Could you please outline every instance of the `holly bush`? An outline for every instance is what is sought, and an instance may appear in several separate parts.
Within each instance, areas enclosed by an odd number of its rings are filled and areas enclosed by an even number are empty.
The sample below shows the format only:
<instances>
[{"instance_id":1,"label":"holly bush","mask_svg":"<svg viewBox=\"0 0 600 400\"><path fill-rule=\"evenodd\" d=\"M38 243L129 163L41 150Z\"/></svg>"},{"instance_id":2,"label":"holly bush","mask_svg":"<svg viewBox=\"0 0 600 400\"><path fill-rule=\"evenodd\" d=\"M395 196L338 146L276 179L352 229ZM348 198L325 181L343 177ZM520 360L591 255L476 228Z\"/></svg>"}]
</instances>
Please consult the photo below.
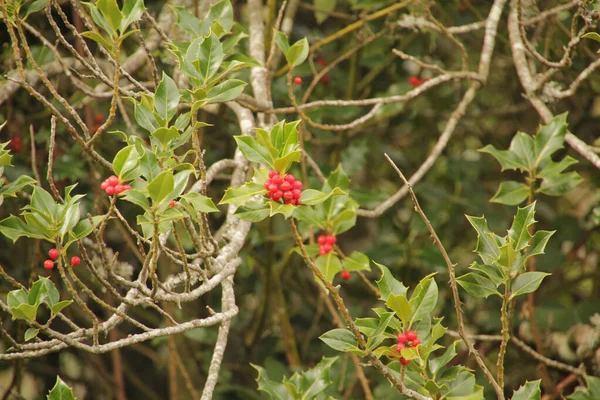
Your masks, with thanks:
<instances>
[{"instance_id":1,"label":"holly bush","mask_svg":"<svg viewBox=\"0 0 600 400\"><path fill-rule=\"evenodd\" d=\"M0 82L0 285L3 398L72 398L367 399L600 399L600 315L598 149L598 4L592 1L450 1L326 0L169 2L136 0L61 1L53 0L0 0L3 78Z\"/></svg>"}]
</instances>

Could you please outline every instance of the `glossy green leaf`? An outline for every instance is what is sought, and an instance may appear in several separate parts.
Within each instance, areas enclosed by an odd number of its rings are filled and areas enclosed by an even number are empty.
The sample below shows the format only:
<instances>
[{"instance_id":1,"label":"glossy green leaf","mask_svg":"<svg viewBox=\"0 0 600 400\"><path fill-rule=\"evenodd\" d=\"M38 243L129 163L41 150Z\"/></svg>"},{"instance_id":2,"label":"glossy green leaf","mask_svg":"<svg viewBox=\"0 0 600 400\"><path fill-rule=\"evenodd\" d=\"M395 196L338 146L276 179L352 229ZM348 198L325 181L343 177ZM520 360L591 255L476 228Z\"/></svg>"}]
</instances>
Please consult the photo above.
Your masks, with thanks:
<instances>
[{"instance_id":1,"label":"glossy green leaf","mask_svg":"<svg viewBox=\"0 0 600 400\"><path fill-rule=\"evenodd\" d=\"M493 145L487 145L479 150L481 152L487 153L493 156L501 165L501 171L510 170L514 170L527 171L527 165L523 161L518 158L516 154L510 151L506 150L500 150L496 149Z\"/></svg>"},{"instance_id":2,"label":"glossy green leaf","mask_svg":"<svg viewBox=\"0 0 600 400\"><path fill-rule=\"evenodd\" d=\"M316 266L329 282L332 282L334 278L342 269L342 265L340 259L331 253L331 252L323 256L318 257L315 262Z\"/></svg>"},{"instance_id":3,"label":"glossy green leaf","mask_svg":"<svg viewBox=\"0 0 600 400\"><path fill-rule=\"evenodd\" d=\"M101 45L106 49L111 52L115 49L114 48L113 44L108 41L102 36L98 33L94 31L87 31L81 33L81 36L92 40Z\"/></svg>"},{"instance_id":4,"label":"glossy green leaf","mask_svg":"<svg viewBox=\"0 0 600 400\"><path fill-rule=\"evenodd\" d=\"M486 219L483 217L477 217L467 216L468 220L477 232L478 238L477 246L475 252L477 252L485 264L493 264L500 256L499 248L501 244L495 234L489 230Z\"/></svg>"},{"instance_id":5,"label":"glossy green leaf","mask_svg":"<svg viewBox=\"0 0 600 400\"><path fill-rule=\"evenodd\" d=\"M343 352L352 351L358 349L358 344L354 335L347 329L333 329L320 336L320 339L324 342L330 347L334 349Z\"/></svg>"},{"instance_id":6,"label":"glossy green leaf","mask_svg":"<svg viewBox=\"0 0 600 400\"><path fill-rule=\"evenodd\" d=\"M504 270L497 265L492 265L480 264L474 261L469 268L469 269L480 272L487 276L494 284L497 288L500 284L504 282L508 275Z\"/></svg>"},{"instance_id":7,"label":"glossy green leaf","mask_svg":"<svg viewBox=\"0 0 600 400\"><path fill-rule=\"evenodd\" d=\"M196 212L204 213L219 212L219 209L215 205L213 201L208 197L195 192L191 192L185 194L181 196L181 203L187 202L193 209Z\"/></svg>"},{"instance_id":8,"label":"glossy green leaf","mask_svg":"<svg viewBox=\"0 0 600 400\"><path fill-rule=\"evenodd\" d=\"M55 385L50 391L47 397L47 400L76 400L71 389L63 382L59 376L57 376L57 380Z\"/></svg>"},{"instance_id":9,"label":"glossy green leaf","mask_svg":"<svg viewBox=\"0 0 600 400\"><path fill-rule=\"evenodd\" d=\"M58 302L50 307L53 314L57 314L59 313L66 307L73 303L73 300L65 300Z\"/></svg>"},{"instance_id":10,"label":"glossy green leaf","mask_svg":"<svg viewBox=\"0 0 600 400\"><path fill-rule=\"evenodd\" d=\"M406 295L407 289L401 282L395 279L389 269L385 266L374 261L375 264L380 270L382 274L380 278L376 283L380 292L380 299L386 301L390 294L397 294Z\"/></svg>"},{"instance_id":11,"label":"glossy green leaf","mask_svg":"<svg viewBox=\"0 0 600 400\"><path fill-rule=\"evenodd\" d=\"M270 211L269 216L273 216L277 214L281 214L282 215L287 219L291 217L295 210L296 206L289 204L282 204L277 202L271 201L268 202L268 203Z\"/></svg>"},{"instance_id":12,"label":"glossy green leaf","mask_svg":"<svg viewBox=\"0 0 600 400\"><path fill-rule=\"evenodd\" d=\"M156 90L155 97L154 107L159 116L167 122L173 118L177 110L180 98L181 98L174 80L163 72L162 78Z\"/></svg>"},{"instance_id":13,"label":"glossy green leaf","mask_svg":"<svg viewBox=\"0 0 600 400\"><path fill-rule=\"evenodd\" d=\"M146 9L143 0L125 0L123 6L122 10L123 18L120 25L119 30L124 33L128 27L134 22L140 20L142 16Z\"/></svg>"},{"instance_id":14,"label":"glossy green leaf","mask_svg":"<svg viewBox=\"0 0 600 400\"><path fill-rule=\"evenodd\" d=\"M174 182L173 173L170 171L164 171L156 177L147 185L147 189L152 200L154 205L160 204L173 190L174 186Z\"/></svg>"},{"instance_id":15,"label":"glossy green leaf","mask_svg":"<svg viewBox=\"0 0 600 400\"><path fill-rule=\"evenodd\" d=\"M445 367L457 354L456 347L460 341L454 341L446 350L443 355L435 358L430 359L428 365L431 372L434 378L436 377L441 368Z\"/></svg>"},{"instance_id":16,"label":"glossy green leaf","mask_svg":"<svg viewBox=\"0 0 600 400\"><path fill-rule=\"evenodd\" d=\"M268 394L270 399L275 400L288 400L290 397L285 385L283 383L277 382L270 380L265 369L259 366L255 365L251 363L250 365L257 370L258 374L256 381L258 385L258 390L264 392Z\"/></svg>"},{"instance_id":17,"label":"glossy green leaf","mask_svg":"<svg viewBox=\"0 0 600 400\"><path fill-rule=\"evenodd\" d=\"M180 136L178 130L173 126L168 128L164 127L159 128L159 129L152 133L152 136L157 139L164 148L166 148L170 141L179 137Z\"/></svg>"},{"instance_id":18,"label":"glossy green leaf","mask_svg":"<svg viewBox=\"0 0 600 400\"><path fill-rule=\"evenodd\" d=\"M105 18L96 5L97 4L85 2L83 4L87 6L90 11L92 18L96 25L106 32L110 36L115 36L115 31L112 27L107 18Z\"/></svg>"},{"instance_id":19,"label":"glossy green leaf","mask_svg":"<svg viewBox=\"0 0 600 400\"><path fill-rule=\"evenodd\" d=\"M491 199L491 202L514 206L520 204L528 198L530 192L528 186L522 183L514 181L502 181L497 191Z\"/></svg>"},{"instance_id":20,"label":"glossy green leaf","mask_svg":"<svg viewBox=\"0 0 600 400\"><path fill-rule=\"evenodd\" d=\"M51 239L46 237L47 236L37 229L26 224L19 218L14 216L9 216L0 222L0 233L7 237L15 243L19 238L23 236L36 239Z\"/></svg>"},{"instance_id":21,"label":"glossy green leaf","mask_svg":"<svg viewBox=\"0 0 600 400\"><path fill-rule=\"evenodd\" d=\"M39 329L33 328L29 328L25 331L24 338L25 342L31 340L37 336L39 332Z\"/></svg>"},{"instance_id":22,"label":"glossy green leaf","mask_svg":"<svg viewBox=\"0 0 600 400\"><path fill-rule=\"evenodd\" d=\"M548 273L541 272L535 271L537 272L527 272L520 275L515 278L512 284L511 288L512 296L513 298L520 295L533 292L538 289L542 281L545 277L551 275Z\"/></svg>"},{"instance_id":23,"label":"glossy green leaf","mask_svg":"<svg viewBox=\"0 0 600 400\"><path fill-rule=\"evenodd\" d=\"M457 278L457 282L466 292L472 296L479 298L486 298L491 295L495 294L499 296L501 295L496 289L496 285L490 279L485 276L475 273L468 273L464 275Z\"/></svg>"},{"instance_id":24,"label":"glossy green leaf","mask_svg":"<svg viewBox=\"0 0 600 400\"><path fill-rule=\"evenodd\" d=\"M370 271L370 261L368 257L363 253L357 251L353 251L350 255L344 258L342 262L345 269L349 271L361 271L363 270Z\"/></svg>"},{"instance_id":25,"label":"glossy green leaf","mask_svg":"<svg viewBox=\"0 0 600 400\"><path fill-rule=\"evenodd\" d=\"M561 196L569 192L581 183L583 182L583 178L576 172L572 171L573 172L564 173L556 176L543 179L539 190L543 193L547 195L554 196Z\"/></svg>"},{"instance_id":26,"label":"glossy green leaf","mask_svg":"<svg viewBox=\"0 0 600 400\"><path fill-rule=\"evenodd\" d=\"M288 63L293 67L297 66L301 64L305 61L308 56L309 50L309 46L307 38L303 38L295 43L289 48L285 54L286 59Z\"/></svg>"},{"instance_id":27,"label":"glossy green leaf","mask_svg":"<svg viewBox=\"0 0 600 400\"><path fill-rule=\"evenodd\" d=\"M259 144L253 137L247 136L235 136L234 138L240 150L243 154L249 161L265 165L273 169L272 160L269 151Z\"/></svg>"},{"instance_id":28,"label":"glossy green leaf","mask_svg":"<svg viewBox=\"0 0 600 400\"><path fill-rule=\"evenodd\" d=\"M555 152L563 147L564 140L567 130L567 122L566 124L567 112L554 117L549 123L541 126L535 136L535 143L536 165L538 165L544 160L550 157Z\"/></svg>"},{"instance_id":29,"label":"glossy green leaf","mask_svg":"<svg viewBox=\"0 0 600 400\"><path fill-rule=\"evenodd\" d=\"M527 251L526 256L528 258L535 255L544 254L545 248L550 238L556 231L548 231L540 230L535 233L532 238L530 242L530 246Z\"/></svg>"},{"instance_id":30,"label":"glossy green leaf","mask_svg":"<svg viewBox=\"0 0 600 400\"><path fill-rule=\"evenodd\" d=\"M23 319L32 322L36 320L36 317L38 306L39 305L21 304L18 306L10 309L12 316L12 320L19 319Z\"/></svg>"},{"instance_id":31,"label":"glossy green leaf","mask_svg":"<svg viewBox=\"0 0 600 400\"><path fill-rule=\"evenodd\" d=\"M411 325L421 320L427 316L433 311L437 303L438 297L438 288L436 283L431 275L422 279L416 287L411 295L409 302L412 310L412 314L409 325Z\"/></svg>"},{"instance_id":32,"label":"glossy green leaf","mask_svg":"<svg viewBox=\"0 0 600 400\"><path fill-rule=\"evenodd\" d=\"M134 171L139 167L142 154L139 153L134 145L129 145L118 152L114 158L113 163L113 169L115 173L120 179L122 181L126 181L134 178L139 175Z\"/></svg>"},{"instance_id":33,"label":"glossy green leaf","mask_svg":"<svg viewBox=\"0 0 600 400\"><path fill-rule=\"evenodd\" d=\"M582 34L582 38L585 38L594 40L598 42L600 42L600 34L599 34L595 32L589 32L583 35Z\"/></svg>"},{"instance_id":34,"label":"glossy green leaf","mask_svg":"<svg viewBox=\"0 0 600 400\"><path fill-rule=\"evenodd\" d=\"M574 393L567 397L568 400L596 400L600 398L600 378L592 376L586 375L585 378L587 384L587 388L578 387Z\"/></svg>"},{"instance_id":35,"label":"glossy green leaf","mask_svg":"<svg viewBox=\"0 0 600 400\"><path fill-rule=\"evenodd\" d=\"M48 4L51 0L35 0L30 4L24 17L23 20L25 20L30 14L38 12L45 9Z\"/></svg>"},{"instance_id":36,"label":"glossy green leaf","mask_svg":"<svg viewBox=\"0 0 600 400\"><path fill-rule=\"evenodd\" d=\"M528 246L529 241L532 237L529 232L529 226L535 223L535 201L533 203L522 208L518 208L517 214L515 216L511 227L508 232L508 237L514 244L514 248L517 252Z\"/></svg>"},{"instance_id":37,"label":"glossy green leaf","mask_svg":"<svg viewBox=\"0 0 600 400\"><path fill-rule=\"evenodd\" d=\"M243 91L246 85L247 84L243 81L235 79L230 79L210 89L207 95L207 102L211 103L224 102L230 101L236 99Z\"/></svg>"},{"instance_id":38,"label":"glossy green leaf","mask_svg":"<svg viewBox=\"0 0 600 400\"><path fill-rule=\"evenodd\" d=\"M535 380L537 381L527 382L514 392L512 400L541 400L541 391L540 386L541 380Z\"/></svg>"},{"instance_id":39,"label":"glossy green leaf","mask_svg":"<svg viewBox=\"0 0 600 400\"><path fill-rule=\"evenodd\" d=\"M218 35L212 34L204 39L200 45L198 53L197 52L198 60L199 72L202 77L204 82L208 81L218 70L225 56L223 52L222 45L217 36Z\"/></svg>"},{"instance_id":40,"label":"glossy green leaf","mask_svg":"<svg viewBox=\"0 0 600 400\"><path fill-rule=\"evenodd\" d=\"M398 318L402 321L404 326L407 327L412 313L412 309L406 296L401 294L390 294L387 299L386 306L390 309L394 311Z\"/></svg>"},{"instance_id":41,"label":"glossy green leaf","mask_svg":"<svg viewBox=\"0 0 600 400\"><path fill-rule=\"evenodd\" d=\"M222 199L219 204L233 204L237 206L243 206L247 202L253 197L259 195L263 195L267 193L267 191L262 185L255 182L249 182L244 185L240 187L236 188L231 188L227 189Z\"/></svg>"},{"instance_id":42,"label":"glossy green leaf","mask_svg":"<svg viewBox=\"0 0 600 400\"><path fill-rule=\"evenodd\" d=\"M314 189L307 189L303 191L300 199L303 204L310 205L315 205L320 204L324 202L332 196L341 195L345 195L345 192L338 188L334 188L331 192L327 193L322 192Z\"/></svg>"},{"instance_id":43,"label":"glossy green leaf","mask_svg":"<svg viewBox=\"0 0 600 400\"><path fill-rule=\"evenodd\" d=\"M98 0L96 5L112 29L114 33L120 26L122 18L122 14L116 1L117 0Z\"/></svg>"},{"instance_id":44,"label":"glossy green leaf","mask_svg":"<svg viewBox=\"0 0 600 400\"><path fill-rule=\"evenodd\" d=\"M275 38L275 42L285 56L290 47L288 38L286 34L280 31L277 31L276 30L274 40Z\"/></svg>"}]
</instances>

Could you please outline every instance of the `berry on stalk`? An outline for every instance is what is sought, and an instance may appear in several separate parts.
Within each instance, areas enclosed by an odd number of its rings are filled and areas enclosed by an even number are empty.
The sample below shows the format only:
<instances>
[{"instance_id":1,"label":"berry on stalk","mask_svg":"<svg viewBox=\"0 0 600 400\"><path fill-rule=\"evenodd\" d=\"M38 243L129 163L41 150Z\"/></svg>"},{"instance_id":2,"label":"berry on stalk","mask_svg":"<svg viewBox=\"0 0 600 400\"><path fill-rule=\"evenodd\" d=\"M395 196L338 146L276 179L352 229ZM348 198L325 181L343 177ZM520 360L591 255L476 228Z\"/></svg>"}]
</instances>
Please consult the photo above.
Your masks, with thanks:
<instances>
[{"instance_id":1,"label":"berry on stalk","mask_svg":"<svg viewBox=\"0 0 600 400\"><path fill-rule=\"evenodd\" d=\"M49 257L54 260L59 257L59 251L57 249L53 248L48 253Z\"/></svg>"},{"instance_id":2,"label":"berry on stalk","mask_svg":"<svg viewBox=\"0 0 600 400\"><path fill-rule=\"evenodd\" d=\"M343 270L340 275L343 280L349 280L351 276L351 275L350 271L346 270Z\"/></svg>"},{"instance_id":3,"label":"berry on stalk","mask_svg":"<svg viewBox=\"0 0 600 400\"><path fill-rule=\"evenodd\" d=\"M73 256L71 259L71 265L74 266L79 265L81 262L80 257L76 256Z\"/></svg>"},{"instance_id":4,"label":"berry on stalk","mask_svg":"<svg viewBox=\"0 0 600 400\"><path fill-rule=\"evenodd\" d=\"M44 263L44 268L48 269L52 269L54 266L54 261L47 259Z\"/></svg>"}]
</instances>

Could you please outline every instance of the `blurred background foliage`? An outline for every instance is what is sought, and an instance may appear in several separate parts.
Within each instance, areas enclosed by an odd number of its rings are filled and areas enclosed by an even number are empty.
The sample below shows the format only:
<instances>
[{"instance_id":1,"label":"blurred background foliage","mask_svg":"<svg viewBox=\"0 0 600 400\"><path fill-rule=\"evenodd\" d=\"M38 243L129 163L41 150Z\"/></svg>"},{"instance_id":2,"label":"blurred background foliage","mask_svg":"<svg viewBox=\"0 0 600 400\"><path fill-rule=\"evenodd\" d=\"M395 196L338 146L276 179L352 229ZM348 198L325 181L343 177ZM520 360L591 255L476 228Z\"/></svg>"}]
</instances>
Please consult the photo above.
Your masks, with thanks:
<instances>
[{"instance_id":1,"label":"blurred background foliage","mask_svg":"<svg viewBox=\"0 0 600 400\"><path fill-rule=\"evenodd\" d=\"M256 390L256 372L249 363L264 366L272 380L315 365L324 356L338 355L317 338L335 326L312 276L298 255L290 252L295 243L281 216L254 225L242 255L244 260L235 278L236 298L241 314L234 320L215 399L258 399L264 396ZM463 215L485 216L494 232L503 233L510 225L516 208L488 202L503 179L521 180L517 172L502 172L493 157L476 151L488 143L504 150L517 130L534 134L540 119L525 98L513 65L505 22L501 22L489 79L459 124L444 152L415 188L424 209L462 275L475 257L476 235ZM536 319L545 337L545 355L575 365L585 362L589 372L598 375L600 356L596 343L595 353L582 355L577 351L589 334L590 318L600 311L600 273L598 263L600 247L600 173L570 148L564 148L557 157L568 154L581 161L573 167L585 181L563 197L538 197L537 229L556 230L543 256L537 258L537 270L551 272L536 294ZM392 54L394 48L449 69L460 69L461 53L450 39L428 29L414 30L399 28L395 23L403 14L432 15L446 27L484 20L491 3L486 0L418 1L407 9L384 16L316 50L310 60L293 72L305 82L292 88L299 99L318 70L382 29L386 33L339 64L317 85L309 101L324 99L356 99L404 94L411 89L410 76L426 79L432 74ZM387 152L407 176L415 172L427 157L465 89L465 83L451 82L433 88L409 102L385 105L376 118L359 127L340 132L323 131L306 126L305 147L326 174L341 164L351 179L352 195L363 208L374 208L400 187L399 179L382 156ZM425 275L436 271L441 296L435 311L451 329L456 327L445 264L408 198L404 198L378 218L358 218L356 227L340 236L338 242L346 255L357 249L390 268L396 278L411 288ZM192 398L173 364L182 362L194 382L204 382L218 328L193 330L172 338L160 338L119 351L128 399ZM53 384L58 373L71 384L82 399L114 399L114 354L96 355L70 350L40 358L0 364L0 387L8 387L13 377L22 381L24 399L40 398ZM50 113L21 89L0 106L0 121L9 121L0 135L1 141L12 140L15 168L4 171L10 181L22 174L32 175L32 162L45 177L50 123ZM300 0L290 41L306 36L311 44L340 31L343 27L395 2L387 0ZM600 75L596 71L581 86L575 95L549 105L554 113L568 111L569 129L583 141L600 147ZM90 198L99 195L99 176L87 163L66 132L59 126L54 175L62 186L77 183L79 193L89 193L87 207L93 207ZM48 248L36 240L20 239L14 246L4 237L0 237L0 262L9 273L23 283L48 273L39 267ZM238 126L233 114L224 106L215 113L201 112L200 119L215 126L203 128L207 165L233 154ZM466 323L472 333L498 334L500 299L479 300L464 295ZM550 59L559 59L569 35L572 9L545 21L532 31ZM336 281L353 317L372 316L377 300L360 279L354 275L348 282ZM507 391L539 376L537 362L510 344L506 359ZM363 395L348 357L342 354L332 368L332 396L359 400ZM570 67L558 73L554 80L568 84L596 58L597 42L582 41ZM317 122L344 123L363 115L363 108L314 108L307 114ZM483 29L460 35L471 69L478 65ZM367 367L366 372L376 399L399 398L383 377ZM6 28L0 25L1 69L5 74L15 69ZM86 97L63 76L54 76L54 83L69 94L68 100L83 111ZM527 312L521 300L517 305L514 329L523 340L531 342ZM137 263L121 240L122 234L115 226L107 232L108 244L125 260ZM290 106L284 73L273 81L274 107ZM120 147L118 138L105 135L97 150L110 159ZM56 61L51 53L31 36L38 62L43 65ZM24 199L6 199L0 210L0 219L17 212ZM530 16L561 2L554 0L526 1ZM498 350L496 342L477 342L477 347L493 364ZM236 18L247 32L247 4L232 0ZM155 53L160 68L171 71L173 57L163 47ZM107 115L110 99L89 102L94 114ZM43 14L31 16L31 23L53 38ZM199 313L219 301L218 293L196 304ZM266 18L273 18L282 2L269 0L265 8ZM11 331L25 328L4 314L2 324ZM476 368L463 346L456 361ZM145 2L151 14L160 10L164 2L151 0ZM218 200L226 186L214 185L208 195ZM549 369L553 384L562 380L567 374ZM126 131L125 122L119 118L111 128ZM310 186L320 187L316 176L308 170ZM127 52L134 52L137 41L126 41ZM36 159L32 161L30 124L32 128ZM133 215L133 205L123 204L123 213ZM167 258L160 267L165 274L171 267ZM193 11L200 1L189 1L187 5ZM287 113L279 118L297 119L297 115ZM376 280L380 274L374 270L368 277ZM2 291L11 287L2 281Z\"/></svg>"}]
</instances>

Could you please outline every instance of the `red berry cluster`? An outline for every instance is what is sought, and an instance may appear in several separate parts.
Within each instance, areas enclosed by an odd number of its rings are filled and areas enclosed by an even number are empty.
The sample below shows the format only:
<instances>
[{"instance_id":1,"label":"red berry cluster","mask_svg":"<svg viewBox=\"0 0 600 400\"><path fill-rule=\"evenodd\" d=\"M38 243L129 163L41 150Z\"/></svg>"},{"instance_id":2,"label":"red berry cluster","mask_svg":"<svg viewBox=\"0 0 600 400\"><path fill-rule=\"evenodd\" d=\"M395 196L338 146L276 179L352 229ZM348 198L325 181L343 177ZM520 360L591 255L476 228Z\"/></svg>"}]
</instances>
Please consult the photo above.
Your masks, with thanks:
<instances>
[{"instance_id":1,"label":"red berry cluster","mask_svg":"<svg viewBox=\"0 0 600 400\"><path fill-rule=\"evenodd\" d=\"M330 234L328 235L320 235L318 238L318 242L320 245L320 249L319 254L322 256L327 254L332 251L333 247L336 243L337 239L334 235Z\"/></svg>"},{"instance_id":2,"label":"red berry cluster","mask_svg":"<svg viewBox=\"0 0 600 400\"><path fill-rule=\"evenodd\" d=\"M302 193L302 182L298 180L291 174L286 174L283 178L276 170L271 170L269 173L269 179L265 179L264 186L268 191L267 195L270 199L276 202L283 200L284 204L299 205L301 204L300 198Z\"/></svg>"},{"instance_id":3,"label":"red berry cluster","mask_svg":"<svg viewBox=\"0 0 600 400\"><path fill-rule=\"evenodd\" d=\"M417 347L421 343L415 331L410 330L405 333L398 333L397 338L398 343L396 346L396 350L399 354L403 348L413 348ZM400 357L400 363L403 365L407 365L411 362L403 357Z\"/></svg>"},{"instance_id":4,"label":"red berry cluster","mask_svg":"<svg viewBox=\"0 0 600 400\"><path fill-rule=\"evenodd\" d=\"M125 191L132 189L130 185L125 184L125 185L121 183L118 177L114 175L112 175L104 181L101 185L101 189L105 191L107 195L119 194Z\"/></svg>"},{"instance_id":5,"label":"red berry cluster","mask_svg":"<svg viewBox=\"0 0 600 400\"><path fill-rule=\"evenodd\" d=\"M44 268L49 269L53 269L55 262L52 260L56 260L59 256L59 252L57 249L53 248L48 252L48 256L52 259L49 259L44 262ZM73 256L71 259L71 265L74 266L78 265L82 262L78 256Z\"/></svg>"}]
</instances>

